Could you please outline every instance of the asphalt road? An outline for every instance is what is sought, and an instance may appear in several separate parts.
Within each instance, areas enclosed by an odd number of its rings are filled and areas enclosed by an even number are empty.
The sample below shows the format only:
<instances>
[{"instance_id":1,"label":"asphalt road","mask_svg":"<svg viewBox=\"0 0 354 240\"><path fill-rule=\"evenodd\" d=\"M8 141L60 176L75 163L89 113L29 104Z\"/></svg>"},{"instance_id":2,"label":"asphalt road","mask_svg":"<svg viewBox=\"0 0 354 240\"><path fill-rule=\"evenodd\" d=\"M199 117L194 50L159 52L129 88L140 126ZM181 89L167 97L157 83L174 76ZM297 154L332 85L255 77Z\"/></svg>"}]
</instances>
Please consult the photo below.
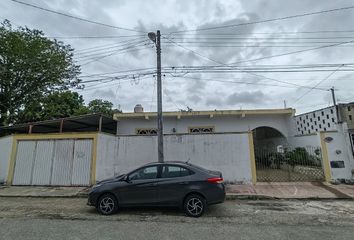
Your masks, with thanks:
<instances>
[{"instance_id":1,"label":"asphalt road","mask_svg":"<svg viewBox=\"0 0 354 240\"><path fill-rule=\"evenodd\" d=\"M0 239L122 239L201 239L205 240L212 239L282 239L322 239L354 239L354 201L228 201L223 204L210 207L204 216L197 219L185 217L178 209L126 209L113 216L102 216L97 214L94 209L85 205L86 199L70 199L0 198Z\"/></svg>"}]
</instances>

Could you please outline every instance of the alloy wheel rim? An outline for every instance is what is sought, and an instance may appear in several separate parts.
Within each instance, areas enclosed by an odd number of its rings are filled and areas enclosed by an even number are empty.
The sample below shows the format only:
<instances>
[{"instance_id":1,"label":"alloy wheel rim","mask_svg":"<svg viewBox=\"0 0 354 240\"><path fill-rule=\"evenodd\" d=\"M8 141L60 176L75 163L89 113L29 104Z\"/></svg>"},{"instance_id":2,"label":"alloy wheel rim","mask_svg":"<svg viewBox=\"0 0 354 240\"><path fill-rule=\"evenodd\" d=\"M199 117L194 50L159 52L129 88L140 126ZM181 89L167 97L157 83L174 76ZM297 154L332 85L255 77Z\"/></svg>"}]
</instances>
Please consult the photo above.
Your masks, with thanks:
<instances>
[{"instance_id":1,"label":"alloy wheel rim","mask_svg":"<svg viewBox=\"0 0 354 240\"><path fill-rule=\"evenodd\" d=\"M100 202L100 209L103 213L107 214L112 212L114 208L114 202L112 198L110 197L107 197L103 198Z\"/></svg>"},{"instance_id":2,"label":"alloy wheel rim","mask_svg":"<svg viewBox=\"0 0 354 240\"><path fill-rule=\"evenodd\" d=\"M203 210L203 204L201 200L197 198L191 198L187 203L187 209L189 213L195 216L200 214Z\"/></svg>"}]
</instances>

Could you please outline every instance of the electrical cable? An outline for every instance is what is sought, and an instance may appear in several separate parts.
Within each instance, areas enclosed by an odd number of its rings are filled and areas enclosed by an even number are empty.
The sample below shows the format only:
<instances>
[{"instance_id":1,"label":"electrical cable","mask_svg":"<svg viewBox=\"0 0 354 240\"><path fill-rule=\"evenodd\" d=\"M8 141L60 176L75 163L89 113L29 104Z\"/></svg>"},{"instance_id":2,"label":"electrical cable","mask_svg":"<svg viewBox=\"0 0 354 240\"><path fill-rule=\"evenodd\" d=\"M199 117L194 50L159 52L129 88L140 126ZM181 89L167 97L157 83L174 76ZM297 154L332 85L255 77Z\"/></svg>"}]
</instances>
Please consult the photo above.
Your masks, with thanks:
<instances>
[{"instance_id":1,"label":"electrical cable","mask_svg":"<svg viewBox=\"0 0 354 240\"><path fill-rule=\"evenodd\" d=\"M299 97L299 98L296 99L293 104L295 104L306 95L311 92L314 88L318 87L321 83L327 80L334 74L343 66L341 64L338 68L328 75L326 77L316 84L310 89Z\"/></svg>"},{"instance_id":2,"label":"electrical cable","mask_svg":"<svg viewBox=\"0 0 354 240\"><path fill-rule=\"evenodd\" d=\"M230 28L255 24L271 22L283 20L296 18L308 16L321 14L333 12L346 10L353 9L354 5L351 6L343 7L313 12L299 14L282 17L275 18L262 20L251 22L247 22L243 23L226 25L213 27L203 28L175 31L170 32L169 34L181 33L190 32L195 32L212 30L219 29Z\"/></svg>"},{"instance_id":3,"label":"electrical cable","mask_svg":"<svg viewBox=\"0 0 354 240\"><path fill-rule=\"evenodd\" d=\"M89 23L98 25L111 28L122 30L135 32L142 33L146 33L146 32L128 28L116 26L108 24L90 20L75 16L69 14L56 11L42 7L32 4L16 0L10 0L10 1L24 5L41 10L59 15L74 19Z\"/></svg>"}]
</instances>

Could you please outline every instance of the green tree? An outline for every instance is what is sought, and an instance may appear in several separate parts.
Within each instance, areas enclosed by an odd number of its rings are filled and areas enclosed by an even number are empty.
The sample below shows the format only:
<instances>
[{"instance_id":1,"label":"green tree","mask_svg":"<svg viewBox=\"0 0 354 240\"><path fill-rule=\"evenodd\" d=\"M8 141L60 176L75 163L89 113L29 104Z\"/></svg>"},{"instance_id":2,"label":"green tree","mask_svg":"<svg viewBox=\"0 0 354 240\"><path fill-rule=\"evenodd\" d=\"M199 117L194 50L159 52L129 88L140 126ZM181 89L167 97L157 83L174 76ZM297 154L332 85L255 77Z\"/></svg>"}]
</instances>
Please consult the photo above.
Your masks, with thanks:
<instances>
[{"instance_id":1,"label":"green tree","mask_svg":"<svg viewBox=\"0 0 354 240\"><path fill-rule=\"evenodd\" d=\"M84 105L84 101L83 97L76 92L68 91L64 91L60 92L55 92L46 96L39 100L26 105L24 109L19 111L16 117L20 119L15 119L17 122L21 120L21 122L28 122L46 120L54 119L85 114L89 113L88 108Z\"/></svg>"},{"instance_id":2,"label":"green tree","mask_svg":"<svg viewBox=\"0 0 354 240\"><path fill-rule=\"evenodd\" d=\"M5 124L25 121L26 119L21 119L24 113L27 114L27 119L39 119L41 114L35 110L41 109L40 100L57 92L64 91L72 87L78 86L80 82L78 76L80 72L80 67L73 62L73 49L68 45L64 45L62 42L46 38L42 32L38 30L34 30L24 27L13 29L9 21L4 21L0 26L0 123Z\"/></svg>"},{"instance_id":3,"label":"green tree","mask_svg":"<svg viewBox=\"0 0 354 240\"><path fill-rule=\"evenodd\" d=\"M88 109L90 113L99 113L104 114L110 116L112 116L114 111L113 108L113 104L112 102L100 99L95 99L91 101L90 101L88 105Z\"/></svg>"},{"instance_id":4,"label":"green tree","mask_svg":"<svg viewBox=\"0 0 354 240\"><path fill-rule=\"evenodd\" d=\"M43 106L41 116L42 120L49 119L53 119L67 117L80 115L89 113L88 109L84 104L84 98L76 92L66 91L64 92L58 92L51 94L43 100Z\"/></svg>"}]
</instances>

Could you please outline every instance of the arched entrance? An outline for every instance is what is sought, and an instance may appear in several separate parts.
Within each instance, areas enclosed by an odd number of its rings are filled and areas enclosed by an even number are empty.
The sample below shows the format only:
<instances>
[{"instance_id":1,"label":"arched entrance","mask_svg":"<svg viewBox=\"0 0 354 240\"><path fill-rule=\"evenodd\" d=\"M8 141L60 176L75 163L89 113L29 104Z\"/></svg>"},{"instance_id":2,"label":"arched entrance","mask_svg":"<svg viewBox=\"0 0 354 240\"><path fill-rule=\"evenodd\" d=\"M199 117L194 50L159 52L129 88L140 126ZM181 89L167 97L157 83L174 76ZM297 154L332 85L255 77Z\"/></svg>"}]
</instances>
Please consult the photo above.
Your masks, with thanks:
<instances>
[{"instance_id":1,"label":"arched entrance","mask_svg":"<svg viewBox=\"0 0 354 240\"><path fill-rule=\"evenodd\" d=\"M300 181L324 181L324 174L322 166L321 152L320 149L308 147L299 147L293 148L289 145L286 137L278 130L272 127L262 126L263 127L258 127L252 130L255 154L257 182L277 182Z\"/></svg>"},{"instance_id":2,"label":"arched entrance","mask_svg":"<svg viewBox=\"0 0 354 240\"><path fill-rule=\"evenodd\" d=\"M252 130L253 136L253 140L255 148L260 149L276 149L276 147L280 145L285 146L287 145L287 140L286 138L281 132L274 128L265 126L261 126L263 127L258 127Z\"/></svg>"}]
</instances>

